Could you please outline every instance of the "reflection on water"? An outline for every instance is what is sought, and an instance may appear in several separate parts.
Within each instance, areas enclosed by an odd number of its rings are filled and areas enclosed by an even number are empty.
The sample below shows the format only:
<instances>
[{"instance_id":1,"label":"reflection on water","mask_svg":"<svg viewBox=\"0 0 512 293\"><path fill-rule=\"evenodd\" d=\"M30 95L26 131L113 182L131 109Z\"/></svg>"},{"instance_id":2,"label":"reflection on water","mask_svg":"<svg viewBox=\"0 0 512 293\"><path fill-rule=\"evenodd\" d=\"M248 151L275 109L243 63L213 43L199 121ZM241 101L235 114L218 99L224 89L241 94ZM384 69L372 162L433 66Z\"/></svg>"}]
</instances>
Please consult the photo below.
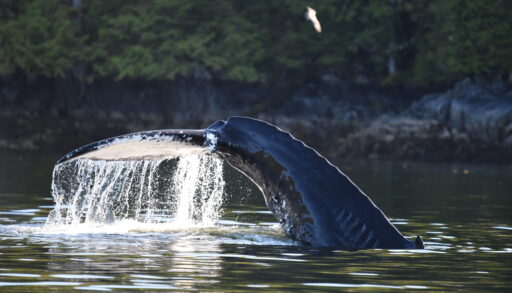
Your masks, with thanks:
<instances>
[{"instance_id":1,"label":"reflection on water","mask_svg":"<svg viewBox=\"0 0 512 293\"><path fill-rule=\"evenodd\" d=\"M192 289L204 283L216 282L220 274L222 259L216 256L220 251L219 242L213 237L199 237L191 235L139 235L100 237L87 235L68 241L68 245L62 243L49 249L49 254L54 257L48 264L48 269L52 271L82 271L80 275L67 273L55 275L51 277L83 280L83 285L80 289L98 290L103 289L126 289L130 288L151 289ZM198 260L188 256L191 255L207 251L211 256ZM114 276L84 274L83 272L112 272ZM70 258L70 262L61 262L61 258ZM98 285L97 280L104 280ZM161 273L169 275L164 278Z\"/></svg>"},{"instance_id":2,"label":"reflection on water","mask_svg":"<svg viewBox=\"0 0 512 293\"><path fill-rule=\"evenodd\" d=\"M46 157L19 157L9 154L0 157L0 291L13 292L71 290L108 291L138 290L143 291L252 291L260 289L272 291L343 291L413 291L498 291L509 292L512 288L512 207L511 203L512 173L509 168L495 167L410 165L375 163L362 165L346 163L338 165L356 181L407 236L424 235L427 250L372 250L352 252L301 247L286 237L264 205L263 199L255 193L255 187L231 170L224 170L228 178L225 189L229 193L223 218L210 228L177 229L163 224L142 223L128 220L109 225L78 225L59 230L47 231L41 230L53 203L49 195L49 176L53 159ZM470 171L453 173L454 168Z\"/></svg>"}]
</instances>

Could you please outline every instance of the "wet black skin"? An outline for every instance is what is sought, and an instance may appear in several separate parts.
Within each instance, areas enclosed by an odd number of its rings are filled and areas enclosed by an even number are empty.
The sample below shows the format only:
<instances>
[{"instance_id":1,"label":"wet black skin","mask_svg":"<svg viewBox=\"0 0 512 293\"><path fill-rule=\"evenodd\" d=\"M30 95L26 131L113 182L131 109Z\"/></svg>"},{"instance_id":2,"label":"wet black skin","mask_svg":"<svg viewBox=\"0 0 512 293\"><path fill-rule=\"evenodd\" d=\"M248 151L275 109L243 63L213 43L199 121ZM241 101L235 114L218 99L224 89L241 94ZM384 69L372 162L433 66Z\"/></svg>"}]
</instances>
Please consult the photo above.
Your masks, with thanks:
<instances>
[{"instance_id":1,"label":"wet black skin","mask_svg":"<svg viewBox=\"0 0 512 293\"><path fill-rule=\"evenodd\" d=\"M174 140L188 144L201 145L210 148L220 158L250 178L262 191L267 205L289 236L307 245L318 247L333 247L350 250L378 248L395 249L405 249L424 248L423 242L419 236L414 242L406 239L389 221L378 207L342 172L314 150L284 131L264 121L242 117L232 117L225 121L217 121L205 130L162 130L141 132L108 139L93 143L74 150L63 157L56 163L61 163L80 155L114 143L119 138L128 139L135 137L149 138L160 136L172 136ZM211 137L217 137L216 145L212 145Z\"/></svg>"}]
</instances>

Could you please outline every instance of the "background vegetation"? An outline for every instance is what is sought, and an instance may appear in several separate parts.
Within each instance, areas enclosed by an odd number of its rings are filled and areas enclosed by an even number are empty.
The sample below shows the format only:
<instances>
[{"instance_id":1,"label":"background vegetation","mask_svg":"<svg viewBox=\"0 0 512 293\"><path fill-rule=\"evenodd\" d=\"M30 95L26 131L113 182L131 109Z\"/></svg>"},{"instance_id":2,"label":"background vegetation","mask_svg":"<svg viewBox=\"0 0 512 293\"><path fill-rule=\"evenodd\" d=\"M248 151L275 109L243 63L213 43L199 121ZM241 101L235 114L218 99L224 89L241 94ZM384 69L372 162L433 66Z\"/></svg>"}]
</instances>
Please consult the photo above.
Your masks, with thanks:
<instances>
[{"instance_id":1,"label":"background vegetation","mask_svg":"<svg viewBox=\"0 0 512 293\"><path fill-rule=\"evenodd\" d=\"M178 77L202 77L269 84L288 78L295 72L312 76L320 76L328 73L342 79L367 83L421 86L450 82L468 75L492 75L512 76L512 0L313 0L309 1L287 0L242 1L238 0L111 0L107 1L93 0L0 0L0 75L32 75L48 77L76 77L89 82L102 78L127 79L174 79ZM306 4L316 9L324 30L322 34L317 34L303 16Z\"/></svg>"}]
</instances>

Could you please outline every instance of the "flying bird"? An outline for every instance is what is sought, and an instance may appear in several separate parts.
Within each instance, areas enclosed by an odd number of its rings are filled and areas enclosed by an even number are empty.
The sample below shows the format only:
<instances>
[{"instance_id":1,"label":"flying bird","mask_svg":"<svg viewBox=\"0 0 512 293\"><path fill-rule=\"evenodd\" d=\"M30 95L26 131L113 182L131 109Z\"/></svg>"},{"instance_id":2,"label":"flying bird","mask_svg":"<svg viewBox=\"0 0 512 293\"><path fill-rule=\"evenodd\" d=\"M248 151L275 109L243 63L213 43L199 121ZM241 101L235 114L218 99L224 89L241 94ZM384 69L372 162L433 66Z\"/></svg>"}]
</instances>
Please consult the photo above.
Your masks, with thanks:
<instances>
[{"instance_id":1,"label":"flying bird","mask_svg":"<svg viewBox=\"0 0 512 293\"><path fill-rule=\"evenodd\" d=\"M319 33L322 31L320 23L316 15L316 11L310 7L308 5L305 15L306 20L311 21L311 22L313 25L315 30Z\"/></svg>"}]
</instances>

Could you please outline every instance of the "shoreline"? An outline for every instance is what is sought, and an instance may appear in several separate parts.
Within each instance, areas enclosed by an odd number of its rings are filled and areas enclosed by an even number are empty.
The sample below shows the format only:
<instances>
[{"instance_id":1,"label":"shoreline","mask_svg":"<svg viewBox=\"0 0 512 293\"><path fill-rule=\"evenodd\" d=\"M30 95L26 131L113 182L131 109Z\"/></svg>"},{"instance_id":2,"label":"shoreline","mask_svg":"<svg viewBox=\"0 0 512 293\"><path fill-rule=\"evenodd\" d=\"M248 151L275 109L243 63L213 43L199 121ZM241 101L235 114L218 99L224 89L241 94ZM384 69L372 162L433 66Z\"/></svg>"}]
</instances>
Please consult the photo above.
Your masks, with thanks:
<instances>
[{"instance_id":1,"label":"shoreline","mask_svg":"<svg viewBox=\"0 0 512 293\"><path fill-rule=\"evenodd\" d=\"M81 97L71 81L40 82L27 87L4 83L0 84L0 149L43 151L48 150L68 150L104 138L141 130L175 128L204 128L215 121L236 115L249 116L270 122L291 133L333 161L366 159L390 161L449 162L512 165L512 90L508 84L482 82L467 78L446 91L428 94L413 98L376 88L369 89L340 82L335 83L331 81L318 84L305 84L276 105L274 96L263 87L233 83L216 83L190 80L171 82L103 82L90 85Z\"/></svg>"}]
</instances>

